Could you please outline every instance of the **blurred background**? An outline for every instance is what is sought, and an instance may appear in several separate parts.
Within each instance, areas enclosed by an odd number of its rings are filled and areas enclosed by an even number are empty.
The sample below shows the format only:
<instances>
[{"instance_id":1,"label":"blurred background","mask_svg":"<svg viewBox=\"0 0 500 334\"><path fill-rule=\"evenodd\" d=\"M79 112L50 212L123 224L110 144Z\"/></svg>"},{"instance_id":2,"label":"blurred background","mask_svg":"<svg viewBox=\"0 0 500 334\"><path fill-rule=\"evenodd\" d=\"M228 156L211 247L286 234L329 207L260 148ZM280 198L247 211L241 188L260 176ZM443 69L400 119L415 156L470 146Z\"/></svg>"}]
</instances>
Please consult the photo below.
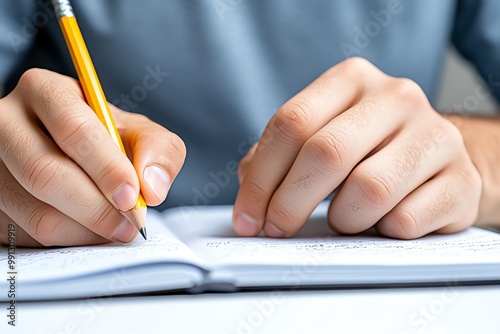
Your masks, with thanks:
<instances>
[{"instance_id":1,"label":"blurred background","mask_svg":"<svg viewBox=\"0 0 500 334\"><path fill-rule=\"evenodd\" d=\"M447 53L443 74L438 96L434 104L435 109L439 111L451 112L484 113L492 115L496 113L496 111L500 111L498 104L491 96L486 99L476 97L476 89L479 87L484 87L484 83L475 70L464 60L460 56L454 49L449 49ZM3 88L0 82L0 97L3 96Z\"/></svg>"},{"instance_id":2,"label":"blurred background","mask_svg":"<svg viewBox=\"0 0 500 334\"><path fill-rule=\"evenodd\" d=\"M450 49L447 54L443 74L440 91L434 105L435 109L439 111L453 112L459 112L463 108L464 111L472 113L480 113L495 114L495 112L500 110L496 101L491 95L488 99L478 98L476 94L476 89L480 86L485 87L482 79L473 67L470 66L454 49Z\"/></svg>"}]
</instances>

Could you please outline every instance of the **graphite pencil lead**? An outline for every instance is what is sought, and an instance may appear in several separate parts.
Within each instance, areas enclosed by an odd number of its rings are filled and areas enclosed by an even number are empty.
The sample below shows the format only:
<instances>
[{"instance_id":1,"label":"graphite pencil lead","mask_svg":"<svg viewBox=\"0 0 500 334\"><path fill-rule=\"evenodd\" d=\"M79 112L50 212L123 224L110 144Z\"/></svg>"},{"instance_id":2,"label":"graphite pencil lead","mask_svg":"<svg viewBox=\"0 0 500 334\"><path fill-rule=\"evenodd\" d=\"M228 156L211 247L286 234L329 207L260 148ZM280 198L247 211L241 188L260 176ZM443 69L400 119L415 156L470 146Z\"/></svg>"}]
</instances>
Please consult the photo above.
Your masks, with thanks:
<instances>
[{"instance_id":1,"label":"graphite pencil lead","mask_svg":"<svg viewBox=\"0 0 500 334\"><path fill-rule=\"evenodd\" d=\"M145 240L147 240L147 237L146 228L141 228L139 231L141 235L142 235Z\"/></svg>"}]
</instances>

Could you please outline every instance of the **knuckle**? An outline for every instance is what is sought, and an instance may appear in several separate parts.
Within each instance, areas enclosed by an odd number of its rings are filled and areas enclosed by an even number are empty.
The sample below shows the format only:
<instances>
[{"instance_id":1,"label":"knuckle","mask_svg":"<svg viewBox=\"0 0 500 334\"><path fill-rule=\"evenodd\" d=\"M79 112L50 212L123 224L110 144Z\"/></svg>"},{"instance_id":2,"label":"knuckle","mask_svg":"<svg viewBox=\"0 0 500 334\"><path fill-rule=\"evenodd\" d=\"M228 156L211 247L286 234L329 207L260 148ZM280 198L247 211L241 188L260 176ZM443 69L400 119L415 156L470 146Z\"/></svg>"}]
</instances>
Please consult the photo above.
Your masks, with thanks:
<instances>
[{"instance_id":1,"label":"knuckle","mask_svg":"<svg viewBox=\"0 0 500 334\"><path fill-rule=\"evenodd\" d=\"M65 176L63 163L54 156L44 154L42 155L36 155L30 158L25 165L22 172L22 179L32 194L39 198L50 198L54 196L59 192L66 177Z\"/></svg>"},{"instance_id":2,"label":"knuckle","mask_svg":"<svg viewBox=\"0 0 500 334\"><path fill-rule=\"evenodd\" d=\"M143 129L147 128L148 130L152 129L151 126L152 124L154 127L154 132L159 129L164 132L165 128L158 124L153 122L152 120L145 115L137 113L134 113L122 110L117 107L113 108L113 109L113 114L115 118L115 121L120 128L127 128L131 124Z\"/></svg>"},{"instance_id":3,"label":"knuckle","mask_svg":"<svg viewBox=\"0 0 500 334\"><path fill-rule=\"evenodd\" d=\"M414 81L410 79L406 78L391 78L390 91L393 97L399 102L415 106L422 106L427 102L427 98L425 94L419 85Z\"/></svg>"},{"instance_id":4,"label":"knuckle","mask_svg":"<svg viewBox=\"0 0 500 334\"><path fill-rule=\"evenodd\" d=\"M414 239L420 236L418 228L418 222L417 218L414 213L410 212L409 210L401 209L397 210L396 208L393 213L393 220L392 224L394 224L391 229L393 234L392 236L401 239Z\"/></svg>"},{"instance_id":5,"label":"knuckle","mask_svg":"<svg viewBox=\"0 0 500 334\"><path fill-rule=\"evenodd\" d=\"M332 94L337 86L338 84L338 78L334 71L329 71L328 73L323 75L318 79L311 83L307 88L319 96Z\"/></svg>"},{"instance_id":6,"label":"knuckle","mask_svg":"<svg viewBox=\"0 0 500 334\"><path fill-rule=\"evenodd\" d=\"M36 102L40 107L41 109L48 110L54 106L62 107L63 108L72 106L77 102L83 103L83 97L81 94L80 88L76 81L63 79L63 76L56 76L48 70L36 68L32 68L23 73L18 83L17 88L19 88L21 93L27 97L27 100L32 100L34 95L36 98Z\"/></svg>"},{"instance_id":7,"label":"knuckle","mask_svg":"<svg viewBox=\"0 0 500 334\"><path fill-rule=\"evenodd\" d=\"M96 173L95 180L98 185L104 184L108 184L111 179L120 185L122 183L129 178L130 173L129 164L125 164L121 163L116 159L107 159L107 161L104 161L99 164L96 164ZM118 156L121 158L123 156Z\"/></svg>"},{"instance_id":8,"label":"knuckle","mask_svg":"<svg viewBox=\"0 0 500 334\"><path fill-rule=\"evenodd\" d=\"M341 65L346 71L351 72L365 73L365 71L372 69L374 66L371 62L364 58L360 57L352 57L345 60L341 63Z\"/></svg>"},{"instance_id":9,"label":"knuckle","mask_svg":"<svg viewBox=\"0 0 500 334\"><path fill-rule=\"evenodd\" d=\"M126 115L134 119L134 122L138 123L147 124L151 123L151 119L146 116L147 115L141 114L128 112L118 109L118 112L122 114Z\"/></svg>"},{"instance_id":10,"label":"knuckle","mask_svg":"<svg viewBox=\"0 0 500 334\"><path fill-rule=\"evenodd\" d=\"M440 117L440 121L439 121L434 133L435 138L439 141L443 141L443 143L446 139L448 143L451 148L456 148L461 149L465 152L465 147L462 135L459 129L453 123L449 121L444 118Z\"/></svg>"},{"instance_id":11,"label":"knuckle","mask_svg":"<svg viewBox=\"0 0 500 334\"><path fill-rule=\"evenodd\" d=\"M437 121L434 121L430 126L431 129L426 132L424 137L421 139L423 148L422 153L425 155L429 155L436 152L440 152L435 148L440 147L446 150L447 153L450 158L456 158L459 156L467 155L467 153L460 130L451 122L437 115Z\"/></svg>"},{"instance_id":12,"label":"knuckle","mask_svg":"<svg viewBox=\"0 0 500 334\"><path fill-rule=\"evenodd\" d=\"M308 143L306 149L310 147L311 157L311 161L317 162L321 167L326 169L326 171L339 171L345 169L345 158L349 150L350 145L349 145L351 136L344 131L330 131L322 135L313 137Z\"/></svg>"},{"instance_id":13,"label":"knuckle","mask_svg":"<svg viewBox=\"0 0 500 334\"><path fill-rule=\"evenodd\" d=\"M98 131L93 123L90 115L69 113L62 113L56 126L60 135L60 141L61 145L65 145L71 147L82 142L82 140L86 142L87 145L91 143L96 144L99 140L98 135L97 137Z\"/></svg>"},{"instance_id":14,"label":"knuckle","mask_svg":"<svg viewBox=\"0 0 500 334\"><path fill-rule=\"evenodd\" d=\"M27 219L27 232L36 240L44 246L54 246L55 244L54 236L62 227L64 216L54 209L50 208L41 208L38 206L32 210Z\"/></svg>"},{"instance_id":15,"label":"knuckle","mask_svg":"<svg viewBox=\"0 0 500 334\"><path fill-rule=\"evenodd\" d=\"M379 208L384 205L392 199L396 191L395 183L389 178L385 177L380 174L371 172L371 173L364 172L359 170L352 171L351 177L355 185L355 189L359 189L358 195L365 204L372 208Z\"/></svg>"},{"instance_id":16,"label":"knuckle","mask_svg":"<svg viewBox=\"0 0 500 334\"><path fill-rule=\"evenodd\" d=\"M283 138L286 142L295 143L302 143L307 139L309 132L309 128L311 124L311 109L307 103L303 101L289 101L277 112L270 125L270 130L274 133Z\"/></svg>"},{"instance_id":17,"label":"knuckle","mask_svg":"<svg viewBox=\"0 0 500 334\"><path fill-rule=\"evenodd\" d=\"M83 105L83 101L79 94L71 88L59 82L52 79L47 79L37 86L39 99L37 101L41 106L43 110L50 110L56 107L63 109L73 108L77 105Z\"/></svg>"},{"instance_id":18,"label":"knuckle","mask_svg":"<svg viewBox=\"0 0 500 334\"><path fill-rule=\"evenodd\" d=\"M31 90L39 85L42 80L43 82L45 75L45 70L44 70L37 68L31 68L24 72L21 76L18 82L18 86L22 89Z\"/></svg>"}]
</instances>

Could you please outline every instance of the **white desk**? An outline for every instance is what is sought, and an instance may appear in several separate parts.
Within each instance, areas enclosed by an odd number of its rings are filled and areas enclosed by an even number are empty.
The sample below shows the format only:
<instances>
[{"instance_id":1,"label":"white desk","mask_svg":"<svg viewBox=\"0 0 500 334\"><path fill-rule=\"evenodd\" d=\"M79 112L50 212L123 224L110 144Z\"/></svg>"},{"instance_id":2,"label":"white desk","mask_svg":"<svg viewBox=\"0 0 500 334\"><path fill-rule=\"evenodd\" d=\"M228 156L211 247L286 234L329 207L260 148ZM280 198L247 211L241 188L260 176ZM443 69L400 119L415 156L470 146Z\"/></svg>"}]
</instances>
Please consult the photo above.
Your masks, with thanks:
<instances>
[{"instance_id":1,"label":"white desk","mask_svg":"<svg viewBox=\"0 0 500 334\"><path fill-rule=\"evenodd\" d=\"M1 306L2 312L0 333L54 334L67 333L217 333L225 334L288 333L390 333L398 334L409 333L496 333L500 333L500 286L459 287L451 286L436 288L360 290L292 291L280 293L262 292L223 294L179 295L144 297L136 297L31 303L19 303L17 311L17 328L13 331L6 325L5 304Z\"/></svg>"}]
</instances>

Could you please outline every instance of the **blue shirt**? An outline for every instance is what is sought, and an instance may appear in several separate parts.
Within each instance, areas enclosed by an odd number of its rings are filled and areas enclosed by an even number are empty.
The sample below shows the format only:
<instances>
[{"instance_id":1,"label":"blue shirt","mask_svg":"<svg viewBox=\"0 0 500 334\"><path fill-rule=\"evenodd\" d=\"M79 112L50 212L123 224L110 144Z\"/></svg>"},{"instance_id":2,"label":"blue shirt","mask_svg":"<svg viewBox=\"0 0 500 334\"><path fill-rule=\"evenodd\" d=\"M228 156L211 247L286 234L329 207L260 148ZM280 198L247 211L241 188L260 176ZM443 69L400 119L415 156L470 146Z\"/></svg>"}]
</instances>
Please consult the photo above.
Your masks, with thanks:
<instances>
[{"instance_id":1,"label":"blue shirt","mask_svg":"<svg viewBox=\"0 0 500 334\"><path fill-rule=\"evenodd\" d=\"M186 163L163 206L232 203L239 183L235 174L237 163L258 138L273 113L286 101L330 67L350 56L362 56L390 75L414 79L433 102L439 82L445 50L451 41L463 56L475 65L496 97L500 100L500 1L494 0L212 0L72 0L73 6L108 99L121 108L146 115L181 136L186 142L188 153ZM7 82L7 90L11 89L25 69L37 66L76 76L49 0L0 0L0 82Z\"/></svg>"}]
</instances>

